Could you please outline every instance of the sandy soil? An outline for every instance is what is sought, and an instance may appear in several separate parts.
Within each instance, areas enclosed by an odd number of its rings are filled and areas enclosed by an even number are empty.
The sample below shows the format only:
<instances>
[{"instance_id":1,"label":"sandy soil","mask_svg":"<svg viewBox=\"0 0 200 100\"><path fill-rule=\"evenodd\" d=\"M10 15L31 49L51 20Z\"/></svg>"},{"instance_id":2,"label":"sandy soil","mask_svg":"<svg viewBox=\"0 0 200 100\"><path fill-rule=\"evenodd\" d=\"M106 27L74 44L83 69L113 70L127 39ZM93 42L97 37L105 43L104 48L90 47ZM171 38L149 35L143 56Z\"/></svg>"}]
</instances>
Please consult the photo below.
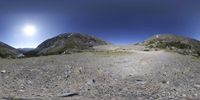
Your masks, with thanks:
<instances>
[{"instance_id":1,"label":"sandy soil","mask_svg":"<svg viewBox=\"0 0 200 100\"><path fill-rule=\"evenodd\" d=\"M150 100L158 99L156 100L190 100L200 100L200 59L194 58L195 57L181 55L176 53L168 52L162 50L154 51L152 50L148 51L144 51L145 47L132 45L126 46L114 46L111 45L107 46L101 46L95 47L96 52L85 52L66 55L59 55L38 57L21 59L0 59L0 98L3 100Z\"/></svg>"}]
</instances>

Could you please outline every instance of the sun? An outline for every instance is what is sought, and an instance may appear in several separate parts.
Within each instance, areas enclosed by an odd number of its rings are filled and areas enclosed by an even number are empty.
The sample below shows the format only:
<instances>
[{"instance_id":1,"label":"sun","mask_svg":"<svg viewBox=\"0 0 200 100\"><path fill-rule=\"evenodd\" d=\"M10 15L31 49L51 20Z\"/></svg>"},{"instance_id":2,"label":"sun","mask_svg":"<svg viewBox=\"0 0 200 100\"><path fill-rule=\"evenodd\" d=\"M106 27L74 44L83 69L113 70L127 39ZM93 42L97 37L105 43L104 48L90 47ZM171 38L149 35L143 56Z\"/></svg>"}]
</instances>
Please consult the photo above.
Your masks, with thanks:
<instances>
[{"instance_id":1,"label":"sun","mask_svg":"<svg viewBox=\"0 0 200 100\"><path fill-rule=\"evenodd\" d=\"M26 25L23 29L24 34L28 36L34 36L36 33L36 27L32 25Z\"/></svg>"}]
</instances>

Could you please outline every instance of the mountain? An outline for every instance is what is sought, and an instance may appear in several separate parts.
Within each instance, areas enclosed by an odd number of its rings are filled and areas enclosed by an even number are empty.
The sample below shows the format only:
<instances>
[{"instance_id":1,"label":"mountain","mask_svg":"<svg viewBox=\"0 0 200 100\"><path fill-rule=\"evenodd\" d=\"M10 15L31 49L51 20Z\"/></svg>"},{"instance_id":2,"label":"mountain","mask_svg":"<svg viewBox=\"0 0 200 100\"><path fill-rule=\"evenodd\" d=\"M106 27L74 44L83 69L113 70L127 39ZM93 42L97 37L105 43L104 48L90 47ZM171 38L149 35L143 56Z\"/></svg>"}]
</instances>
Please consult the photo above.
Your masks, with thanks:
<instances>
[{"instance_id":1,"label":"mountain","mask_svg":"<svg viewBox=\"0 0 200 100\"><path fill-rule=\"evenodd\" d=\"M34 48L18 48L18 50L22 53L26 53L32 50L34 50Z\"/></svg>"},{"instance_id":2,"label":"mountain","mask_svg":"<svg viewBox=\"0 0 200 100\"><path fill-rule=\"evenodd\" d=\"M3 58L16 58L22 53L18 52L20 51L2 42L0 42L0 57Z\"/></svg>"},{"instance_id":3,"label":"mountain","mask_svg":"<svg viewBox=\"0 0 200 100\"><path fill-rule=\"evenodd\" d=\"M185 55L191 55L198 56L199 58L200 54L200 41L190 38L182 36L175 35L171 34L157 34L159 35L155 35L148 39L144 42L144 45L150 48L157 48L164 49L177 52Z\"/></svg>"},{"instance_id":4,"label":"mountain","mask_svg":"<svg viewBox=\"0 0 200 100\"><path fill-rule=\"evenodd\" d=\"M48 55L59 54L71 52L84 50L89 49L94 46L102 45L106 45L108 43L104 41L92 36L84 34L78 33L64 33L47 40L42 43L35 49L25 54L29 56L36 55Z\"/></svg>"}]
</instances>

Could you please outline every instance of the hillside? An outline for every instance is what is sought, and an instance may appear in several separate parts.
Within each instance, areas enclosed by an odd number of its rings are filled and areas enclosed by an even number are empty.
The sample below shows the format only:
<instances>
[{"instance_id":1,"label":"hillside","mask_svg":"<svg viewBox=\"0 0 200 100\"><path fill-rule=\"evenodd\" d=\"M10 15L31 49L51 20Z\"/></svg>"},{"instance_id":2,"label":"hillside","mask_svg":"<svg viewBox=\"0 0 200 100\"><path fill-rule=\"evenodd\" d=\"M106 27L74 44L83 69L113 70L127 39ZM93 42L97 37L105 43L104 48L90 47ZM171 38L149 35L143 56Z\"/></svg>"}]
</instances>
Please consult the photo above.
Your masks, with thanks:
<instances>
[{"instance_id":1,"label":"hillside","mask_svg":"<svg viewBox=\"0 0 200 100\"><path fill-rule=\"evenodd\" d=\"M179 36L171 34L157 34L159 35L154 35L154 36L148 39L144 42L144 45L150 48L157 48L164 49L180 53L180 54L189 55L198 56L196 57L200 56L200 41L190 38L181 36Z\"/></svg>"},{"instance_id":2,"label":"hillside","mask_svg":"<svg viewBox=\"0 0 200 100\"><path fill-rule=\"evenodd\" d=\"M2 42L0 42L0 57L3 58L16 58L20 53L18 50Z\"/></svg>"},{"instance_id":3,"label":"hillside","mask_svg":"<svg viewBox=\"0 0 200 100\"><path fill-rule=\"evenodd\" d=\"M64 33L47 40L40 44L36 49L32 51L27 53L27 55L50 55L66 53L88 49L94 46L102 45L106 45L107 44L106 42L95 37L90 36L85 34L77 33Z\"/></svg>"}]
</instances>

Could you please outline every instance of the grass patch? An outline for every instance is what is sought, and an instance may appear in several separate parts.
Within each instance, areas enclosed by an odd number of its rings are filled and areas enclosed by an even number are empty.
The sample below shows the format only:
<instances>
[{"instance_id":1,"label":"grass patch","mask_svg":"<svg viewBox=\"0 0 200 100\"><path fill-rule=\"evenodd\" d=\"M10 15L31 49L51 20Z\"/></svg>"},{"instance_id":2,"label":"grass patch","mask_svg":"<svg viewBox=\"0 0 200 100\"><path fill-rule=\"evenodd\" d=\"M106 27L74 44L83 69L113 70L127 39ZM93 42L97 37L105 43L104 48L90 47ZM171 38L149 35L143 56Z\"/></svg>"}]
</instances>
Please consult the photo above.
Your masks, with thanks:
<instances>
[{"instance_id":1,"label":"grass patch","mask_svg":"<svg viewBox=\"0 0 200 100\"><path fill-rule=\"evenodd\" d=\"M178 49L191 49L191 46L187 44L183 43L182 43L179 41L169 41L155 40L151 40L151 42L150 40L148 44L150 48L159 48L164 49L168 47L174 47Z\"/></svg>"},{"instance_id":2,"label":"grass patch","mask_svg":"<svg viewBox=\"0 0 200 100\"><path fill-rule=\"evenodd\" d=\"M196 59L194 60L200 59L200 57L194 56L192 56L192 59Z\"/></svg>"},{"instance_id":3,"label":"grass patch","mask_svg":"<svg viewBox=\"0 0 200 100\"><path fill-rule=\"evenodd\" d=\"M191 47L190 46L180 42L161 42L156 46L159 48L173 47L180 49L190 49Z\"/></svg>"}]
</instances>

